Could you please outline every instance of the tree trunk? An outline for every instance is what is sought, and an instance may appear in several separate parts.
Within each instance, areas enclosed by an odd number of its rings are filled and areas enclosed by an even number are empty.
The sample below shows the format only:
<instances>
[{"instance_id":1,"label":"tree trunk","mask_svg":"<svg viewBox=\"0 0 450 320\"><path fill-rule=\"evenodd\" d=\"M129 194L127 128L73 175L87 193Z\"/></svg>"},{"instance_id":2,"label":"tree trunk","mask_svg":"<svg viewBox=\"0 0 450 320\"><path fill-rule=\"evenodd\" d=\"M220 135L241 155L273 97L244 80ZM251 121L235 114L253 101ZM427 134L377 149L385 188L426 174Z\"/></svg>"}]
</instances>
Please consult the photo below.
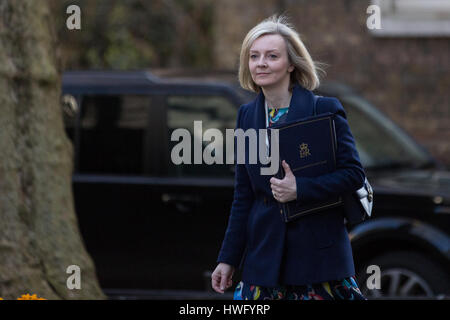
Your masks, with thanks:
<instances>
[{"instance_id":1,"label":"tree trunk","mask_svg":"<svg viewBox=\"0 0 450 320\"><path fill-rule=\"evenodd\" d=\"M85 250L79 231L73 203L71 184L73 147L65 134L60 105L61 88L55 39L55 32L52 28L52 18L47 0L0 0L0 226L0 298L15 299L23 294L30 293L48 299L95 299L104 298L96 277L93 262ZM65 271L69 265L78 265L81 270L81 289L68 289L66 283L69 276Z\"/></svg>"}]
</instances>

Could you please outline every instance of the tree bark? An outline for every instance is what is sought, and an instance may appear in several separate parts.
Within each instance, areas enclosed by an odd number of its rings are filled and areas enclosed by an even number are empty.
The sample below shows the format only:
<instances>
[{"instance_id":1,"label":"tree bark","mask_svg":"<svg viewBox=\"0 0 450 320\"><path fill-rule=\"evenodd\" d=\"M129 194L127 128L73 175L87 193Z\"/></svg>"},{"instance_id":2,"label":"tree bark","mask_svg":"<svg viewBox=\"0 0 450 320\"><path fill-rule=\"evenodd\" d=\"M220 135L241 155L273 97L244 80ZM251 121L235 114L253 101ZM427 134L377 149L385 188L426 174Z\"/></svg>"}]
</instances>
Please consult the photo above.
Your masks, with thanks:
<instances>
[{"instance_id":1,"label":"tree bark","mask_svg":"<svg viewBox=\"0 0 450 320\"><path fill-rule=\"evenodd\" d=\"M100 299L104 297L96 278L94 265L84 247L78 228L73 201L71 180L73 164L73 153L71 144L65 133L60 105L61 83L54 31L48 0L0 0L0 226L0 298L15 299L25 293L35 294L46 299ZM66 283L69 276L65 271L69 265L78 265L81 270L81 289L68 290Z\"/></svg>"}]
</instances>

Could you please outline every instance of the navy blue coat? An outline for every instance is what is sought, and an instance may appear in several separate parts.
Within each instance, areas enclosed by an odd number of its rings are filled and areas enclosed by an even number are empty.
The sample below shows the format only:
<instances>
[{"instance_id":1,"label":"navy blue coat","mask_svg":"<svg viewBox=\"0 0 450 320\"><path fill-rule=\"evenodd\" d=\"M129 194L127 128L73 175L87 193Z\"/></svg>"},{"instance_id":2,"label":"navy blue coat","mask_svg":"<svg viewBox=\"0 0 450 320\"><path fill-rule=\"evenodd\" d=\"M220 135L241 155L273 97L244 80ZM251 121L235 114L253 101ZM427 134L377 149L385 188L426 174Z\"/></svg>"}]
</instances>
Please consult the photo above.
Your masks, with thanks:
<instances>
[{"instance_id":1,"label":"navy blue coat","mask_svg":"<svg viewBox=\"0 0 450 320\"><path fill-rule=\"evenodd\" d=\"M269 181L272 176L260 174L261 163L248 164L248 143L245 144L246 164L236 164L234 195L227 228L217 262L223 262L242 269L242 281L249 284L270 287L282 285L303 285L341 279L355 274L351 245L344 222L344 215L342 207L328 209L318 213L306 216L286 224L282 219L277 203L272 194ZM305 203L324 199L340 194L356 190L364 183L364 173L344 109L338 99L330 97L322 97L316 102L317 114L328 111L334 113L337 139L337 171L314 178L296 177L297 191L297 201ZM236 128L249 129L265 129L264 95L261 90L255 100L239 108ZM294 87L287 122L313 115L313 93L297 84Z\"/></svg>"}]
</instances>

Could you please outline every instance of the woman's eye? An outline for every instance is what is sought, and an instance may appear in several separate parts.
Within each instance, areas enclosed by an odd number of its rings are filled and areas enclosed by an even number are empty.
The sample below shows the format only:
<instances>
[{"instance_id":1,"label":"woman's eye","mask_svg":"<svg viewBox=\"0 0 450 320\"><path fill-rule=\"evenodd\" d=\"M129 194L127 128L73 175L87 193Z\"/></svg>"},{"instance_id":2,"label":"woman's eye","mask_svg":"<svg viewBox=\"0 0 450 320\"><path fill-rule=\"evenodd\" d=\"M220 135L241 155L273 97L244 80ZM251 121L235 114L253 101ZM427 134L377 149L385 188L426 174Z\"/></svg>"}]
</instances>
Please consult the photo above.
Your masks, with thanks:
<instances>
[{"instance_id":1,"label":"woman's eye","mask_svg":"<svg viewBox=\"0 0 450 320\"><path fill-rule=\"evenodd\" d=\"M275 55L270 55L271 58L277 58L277 56Z\"/></svg>"},{"instance_id":2,"label":"woman's eye","mask_svg":"<svg viewBox=\"0 0 450 320\"><path fill-rule=\"evenodd\" d=\"M250 58L254 59L255 57L256 59L256 55L251 55Z\"/></svg>"}]
</instances>

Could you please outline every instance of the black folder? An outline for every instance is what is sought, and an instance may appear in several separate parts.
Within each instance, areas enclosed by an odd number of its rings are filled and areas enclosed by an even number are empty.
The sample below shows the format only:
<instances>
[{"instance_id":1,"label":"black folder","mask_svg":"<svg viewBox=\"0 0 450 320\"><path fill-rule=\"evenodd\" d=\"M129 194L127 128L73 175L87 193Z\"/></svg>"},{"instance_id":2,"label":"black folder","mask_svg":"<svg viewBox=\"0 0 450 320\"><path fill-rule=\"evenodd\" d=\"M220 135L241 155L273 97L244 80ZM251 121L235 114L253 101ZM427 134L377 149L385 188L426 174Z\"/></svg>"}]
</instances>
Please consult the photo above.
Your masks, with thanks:
<instances>
[{"instance_id":1,"label":"black folder","mask_svg":"<svg viewBox=\"0 0 450 320\"><path fill-rule=\"evenodd\" d=\"M313 177L325 174L330 173L336 170L336 150L337 146L334 119L334 114L327 112L292 122L288 122L268 128L269 142L274 129L277 129L279 133L279 170L274 176L279 179L283 179L285 174L281 162L283 159L288 163L293 173L297 177ZM343 204L341 196L336 196L325 201L312 203L302 203L296 200L285 203L278 202L285 222L288 222L306 215L312 214L333 207L339 206ZM300 195L303 190L299 190Z\"/></svg>"}]
</instances>

